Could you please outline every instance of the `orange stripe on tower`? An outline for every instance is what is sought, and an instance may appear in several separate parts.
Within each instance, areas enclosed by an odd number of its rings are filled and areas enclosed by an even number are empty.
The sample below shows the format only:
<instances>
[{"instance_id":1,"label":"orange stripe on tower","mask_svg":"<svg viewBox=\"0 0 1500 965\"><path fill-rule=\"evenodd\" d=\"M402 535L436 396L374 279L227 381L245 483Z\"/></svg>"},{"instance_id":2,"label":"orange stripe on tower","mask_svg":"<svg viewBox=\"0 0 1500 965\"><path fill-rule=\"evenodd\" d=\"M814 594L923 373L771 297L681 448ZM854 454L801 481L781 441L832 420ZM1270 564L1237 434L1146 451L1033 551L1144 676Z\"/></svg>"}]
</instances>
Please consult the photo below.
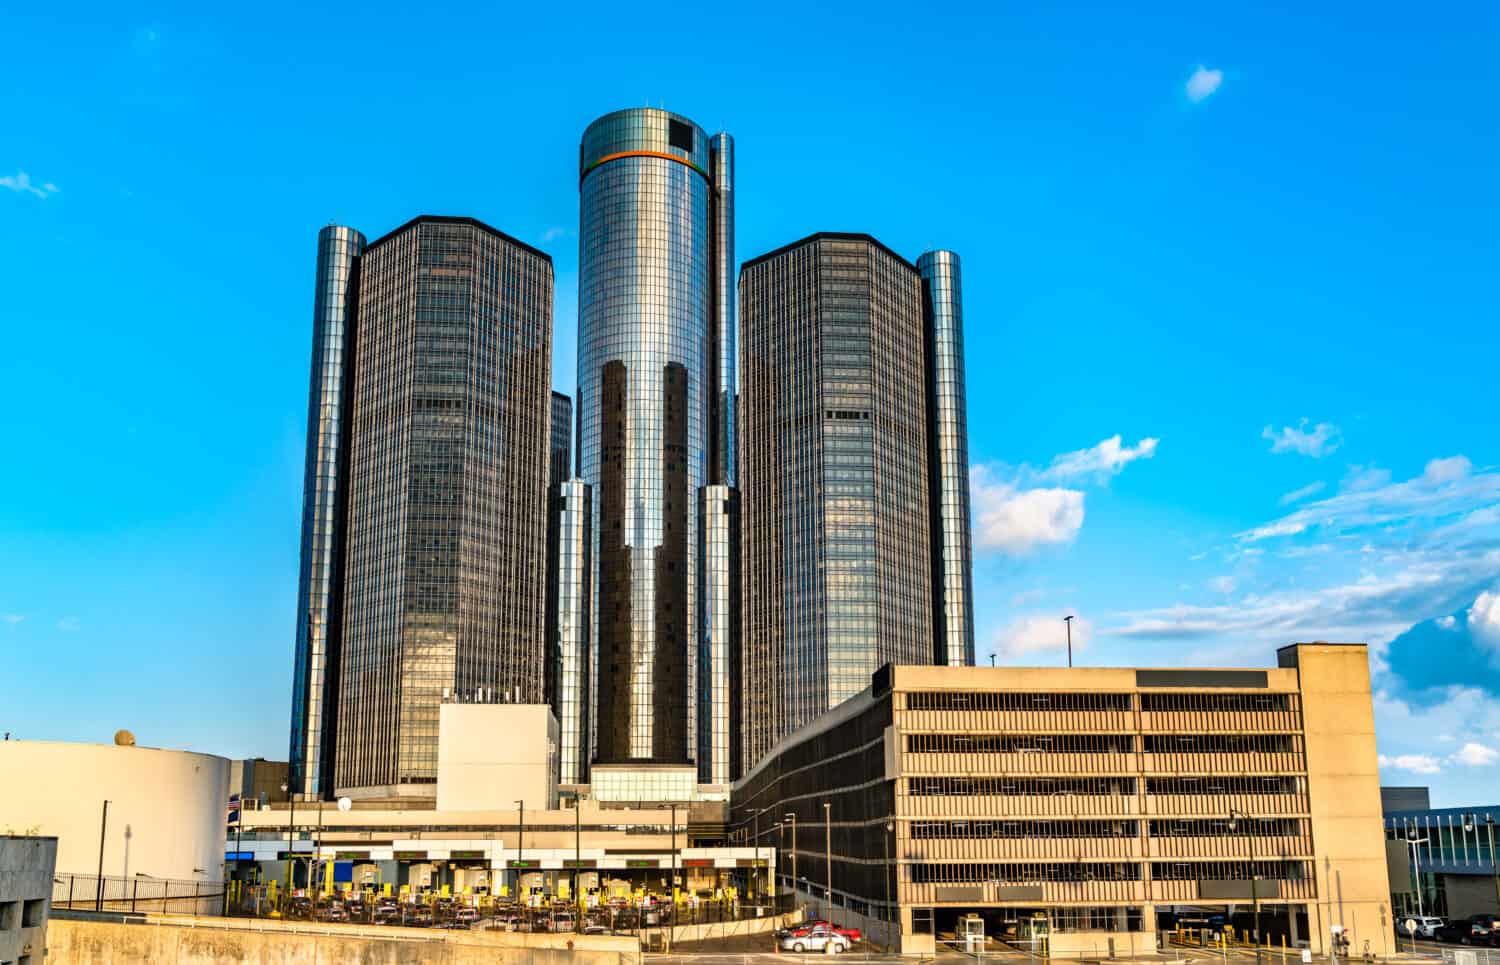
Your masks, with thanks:
<instances>
[{"instance_id":1,"label":"orange stripe on tower","mask_svg":"<svg viewBox=\"0 0 1500 965\"><path fill-rule=\"evenodd\" d=\"M691 161L680 156L663 152L638 150L612 153L604 156L591 163L580 175L580 179L596 168L612 160L631 157L647 157L663 159L682 164L691 168L708 180L708 174Z\"/></svg>"}]
</instances>

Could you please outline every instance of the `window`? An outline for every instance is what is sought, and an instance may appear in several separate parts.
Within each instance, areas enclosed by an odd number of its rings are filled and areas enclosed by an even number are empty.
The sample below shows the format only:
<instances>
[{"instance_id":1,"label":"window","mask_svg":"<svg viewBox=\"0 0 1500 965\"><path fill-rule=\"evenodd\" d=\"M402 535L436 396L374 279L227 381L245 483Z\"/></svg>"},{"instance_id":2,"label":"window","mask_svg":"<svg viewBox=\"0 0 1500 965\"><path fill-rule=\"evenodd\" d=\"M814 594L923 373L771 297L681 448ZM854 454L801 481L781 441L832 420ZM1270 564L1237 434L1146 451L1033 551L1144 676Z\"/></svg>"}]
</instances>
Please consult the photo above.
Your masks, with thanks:
<instances>
[{"instance_id":1,"label":"window","mask_svg":"<svg viewBox=\"0 0 1500 965\"><path fill-rule=\"evenodd\" d=\"M691 152L694 145L692 126L676 120L669 120L669 146Z\"/></svg>"},{"instance_id":2,"label":"window","mask_svg":"<svg viewBox=\"0 0 1500 965\"><path fill-rule=\"evenodd\" d=\"M0 931L10 931L19 927L19 919L20 901L10 901L8 902L0 902Z\"/></svg>"},{"instance_id":3,"label":"window","mask_svg":"<svg viewBox=\"0 0 1500 965\"><path fill-rule=\"evenodd\" d=\"M24 901L22 927L29 928L39 927L43 925L45 918L46 899L33 899Z\"/></svg>"},{"instance_id":4,"label":"window","mask_svg":"<svg viewBox=\"0 0 1500 965\"><path fill-rule=\"evenodd\" d=\"M929 908L913 908L912 913L912 934L933 934L933 910Z\"/></svg>"}]
</instances>

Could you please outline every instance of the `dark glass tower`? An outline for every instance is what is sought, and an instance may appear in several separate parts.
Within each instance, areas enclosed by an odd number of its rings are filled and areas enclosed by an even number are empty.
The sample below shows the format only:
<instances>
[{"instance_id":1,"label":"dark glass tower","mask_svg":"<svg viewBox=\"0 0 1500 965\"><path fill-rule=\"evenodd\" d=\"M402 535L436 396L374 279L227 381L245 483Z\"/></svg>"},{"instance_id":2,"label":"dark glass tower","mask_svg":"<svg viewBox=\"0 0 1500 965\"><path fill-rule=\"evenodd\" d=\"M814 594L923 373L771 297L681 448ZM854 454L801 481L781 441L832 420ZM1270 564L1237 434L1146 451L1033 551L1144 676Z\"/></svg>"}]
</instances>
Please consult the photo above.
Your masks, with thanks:
<instances>
[{"instance_id":1,"label":"dark glass tower","mask_svg":"<svg viewBox=\"0 0 1500 965\"><path fill-rule=\"evenodd\" d=\"M365 243L364 235L350 228L330 224L319 232L301 538L290 751L290 781L293 792L313 797L326 797L334 746L332 726L337 683L346 485L349 384L356 312L359 258Z\"/></svg>"},{"instance_id":2,"label":"dark glass tower","mask_svg":"<svg viewBox=\"0 0 1500 965\"><path fill-rule=\"evenodd\" d=\"M359 312L351 415L343 634L341 650L335 779L339 792L357 796L432 796L435 792L439 705L446 696L479 701L543 700L546 504L549 458L552 267L550 257L470 218L420 217L367 246L359 262Z\"/></svg>"},{"instance_id":3,"label":"dark glass tower","mask_svg":"<svg viewBox=\"0 0 1500 965\"><path fill-rule=\"evenodd\" d=\"M572 474L572 448L573 414L572 399L553 390L550 405L550 435L549 488L554 487L569 479Z\"/></svg>"},{"instance_id":4,"label":"dark glass tower","mask_svg":"<svg viewBox=\"0 0 1500 965\"><path fill-rule=\"evenodd\" d=\"M593 490L595 653L597 684L595 761L697 762L701 771L716 766L699 755L697 720L704 628L700 592L705 578L701 539L704 486L732 483L735 419L725 409L734 396L732 144L727 135L710 136L685 117L654 109L632 109L605 115L586 128L580 148L579 475Z\"/></svg>"},{"instance_id":5,"label":"dark glass tower","mask_svg":"<svg viewBox=\"0 0 1500 965\"><path fill-rule=\"evenodd\" d=\"M752 765L781 738L868 686L870 674L884 663L937 663L936 578L946 571L939 525L955 517L936 496L933 483L967 485L967 468L948 458L934 478L933 455L963 444L951 410L931 411L928 317L921 271L867 235L822 233L749 261L740 272L744 386L740 416L743 495L743 760ZM944 399L962 398L961 343L945 336ZM938 311L957 317L956 257L951 287L935 272Z\"/></svg>"},{"instance_id":6,"label":"dark glass tower","mask_svg":"<svg viewBox=\"0 0 1500 965\"><path fill-rule=\"evenodd\" d=\"M953 251L937 250L924 253L916 262L922 281L928 396L929 475L933 544L934 661L939 664L972 666L975 662L969 484L960 259Z\"/></svg>"}]
</instances>

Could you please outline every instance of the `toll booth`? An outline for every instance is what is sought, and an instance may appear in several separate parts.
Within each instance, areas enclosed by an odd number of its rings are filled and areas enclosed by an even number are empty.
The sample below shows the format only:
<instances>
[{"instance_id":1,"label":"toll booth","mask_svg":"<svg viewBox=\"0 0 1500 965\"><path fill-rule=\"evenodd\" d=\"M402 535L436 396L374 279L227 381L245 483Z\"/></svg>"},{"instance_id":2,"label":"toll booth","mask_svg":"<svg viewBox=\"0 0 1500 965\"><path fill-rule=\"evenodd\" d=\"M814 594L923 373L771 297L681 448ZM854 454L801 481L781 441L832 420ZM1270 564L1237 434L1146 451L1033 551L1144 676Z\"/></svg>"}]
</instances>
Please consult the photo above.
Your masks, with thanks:
<instances>
[{"instance_id":1,"label":"toll booth","mask_svg":"<svg viewBox=\"0 0 1500 965\"><path fill-rule=\"evenodd\" d=\"M984 919L978 915L970 914L959 921L959 937L962 942L965 952L969 954L981 954L985 946L985 926Z\"/></svg>"}]
</instances>

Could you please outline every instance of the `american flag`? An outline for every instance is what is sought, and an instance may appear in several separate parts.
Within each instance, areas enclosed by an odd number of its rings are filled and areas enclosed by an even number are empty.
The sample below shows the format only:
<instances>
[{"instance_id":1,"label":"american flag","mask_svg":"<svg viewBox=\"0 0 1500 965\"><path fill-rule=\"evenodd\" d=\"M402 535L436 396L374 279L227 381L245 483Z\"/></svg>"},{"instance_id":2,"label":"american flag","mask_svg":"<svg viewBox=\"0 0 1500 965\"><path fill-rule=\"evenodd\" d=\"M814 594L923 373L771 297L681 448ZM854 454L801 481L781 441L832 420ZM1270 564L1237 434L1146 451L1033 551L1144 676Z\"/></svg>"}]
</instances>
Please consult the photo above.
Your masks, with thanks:
<instances>
[{"instance_id":1,"label":"american flag","mask_svg":"<svg viewBox=\"0 0 1500 965\"><path fill-rule=\"evenodd\" d=\"M231 824L237 824L239 820L240 806L240 796L236 794L230 796L229 800L226 807L226 823Z\"/></svg>"}]
</instances>

